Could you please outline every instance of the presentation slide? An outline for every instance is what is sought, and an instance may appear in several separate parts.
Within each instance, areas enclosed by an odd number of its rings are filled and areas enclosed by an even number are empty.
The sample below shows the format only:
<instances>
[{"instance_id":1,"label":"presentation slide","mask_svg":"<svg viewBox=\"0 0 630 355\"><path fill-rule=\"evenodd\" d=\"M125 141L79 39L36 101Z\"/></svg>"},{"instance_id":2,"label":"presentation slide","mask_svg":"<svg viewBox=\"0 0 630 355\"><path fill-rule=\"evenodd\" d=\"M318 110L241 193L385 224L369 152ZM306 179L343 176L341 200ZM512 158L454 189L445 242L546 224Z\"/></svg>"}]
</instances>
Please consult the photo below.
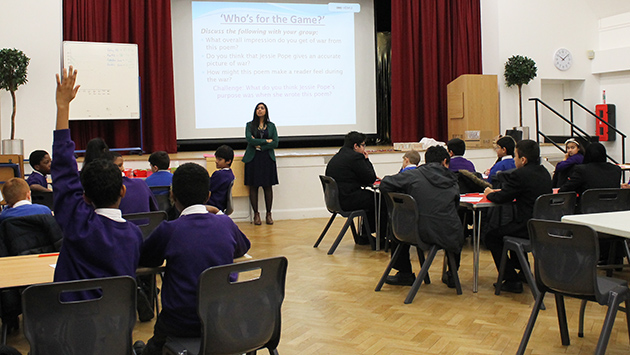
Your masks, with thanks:
<instances>
[{"instance_id":1,"label":"presentation slide","mask_svg":"<svg viewBox=\"0 0 630 355\"><path fill-rule=\"evenodd\" d=\"M354 129L369 133L376 133L374 28L372 6L359 2L296 3L186 1L174 1L173 8L177 123L178 139L244 138L244 124L252 119L257 102L265 102L269 108L270 119L277 125L280 136L338 135ZM356 19L367 13L370 18L366 26ZM176 3L188 5L176 10ZM362 28L370 28L370 33L364 33ZM185 36L186 26L190 32Z\"/></svg>"}]
</instances>

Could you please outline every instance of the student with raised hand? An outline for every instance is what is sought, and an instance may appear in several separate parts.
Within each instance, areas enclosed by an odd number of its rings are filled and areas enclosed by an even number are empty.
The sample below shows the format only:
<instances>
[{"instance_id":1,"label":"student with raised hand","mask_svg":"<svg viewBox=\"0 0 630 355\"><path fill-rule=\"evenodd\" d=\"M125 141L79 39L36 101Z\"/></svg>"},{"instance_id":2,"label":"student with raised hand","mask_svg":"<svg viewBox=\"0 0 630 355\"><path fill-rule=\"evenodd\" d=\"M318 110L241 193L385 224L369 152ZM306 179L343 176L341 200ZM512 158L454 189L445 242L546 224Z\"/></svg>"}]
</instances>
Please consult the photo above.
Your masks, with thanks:
<instances>
[{"instance_id":1,"label":"student with raised hand","mask_svg":"<svg viewBox=\"0 0 630 355\"><path fill-rule=\"evenodd\" d=\"M160 266L166 259L166 269L161 297L162 301L162 309L155 324L153 337L149 340L142 353L143 355L162 354L162 349L168 336L179 337L193 337L200 336L201 324L197 313L198 299L197 295L199 278L202 272L209 267L233 263L234 258L242 256L250 249L250 242L228 215L209 213L210 206L204 205L208 198L209 175L205 168L195 163L187 163L178 167L173 176L171 195L177 208L182 213L178 219L161 223L142 245L141 266Z\"/></svg>"},{"instance_id":2,"label":"student with raised hand","mask_svg":"<svg viewBox=\"0 0 630 355\"><path fill-rule=\"evenodd\" d=\"M68 71L64 68L62 78L57 75L56 101L57 107L57 118L53 144L53 154L55 158L52 164L51 174L53 179L55 216L64 233L64 237L54 274L54 281L65 281L126 275L134 277L138 265L142 240L142 234L137 226L124 220L118 206L126 191L123 185L120 170L110 160L97 159L84 166L79 177L76 160L74 156L75 144L71 139L68 121L70 103L76 96L79 86L75 86L77 71L71 65Z\"/></svg>"},{"instance_id":3,"label":"student with raised hand","mask_svg":"<svg viewBox=\"0 0 630 355\"><path fill-rule=\"evenodd\" d=\"M49 192L53 191L48 188L48 183L46 177L46 175L50 173L52 160L47 152L43 150L35 150L30 154L29 159L29 163L32 167L33 171L26 181L32 191Z\"/></svg>"}]
</instances>

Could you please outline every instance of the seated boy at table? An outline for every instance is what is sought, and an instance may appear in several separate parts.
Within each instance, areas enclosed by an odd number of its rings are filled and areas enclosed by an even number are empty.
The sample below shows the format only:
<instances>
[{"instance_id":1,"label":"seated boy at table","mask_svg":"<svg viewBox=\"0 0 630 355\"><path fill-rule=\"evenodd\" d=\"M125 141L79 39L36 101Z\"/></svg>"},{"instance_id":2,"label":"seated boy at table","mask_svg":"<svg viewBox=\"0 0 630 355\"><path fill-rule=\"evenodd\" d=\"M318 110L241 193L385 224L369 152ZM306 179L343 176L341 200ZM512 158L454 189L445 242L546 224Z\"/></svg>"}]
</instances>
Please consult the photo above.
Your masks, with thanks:
<instances>
[{"instance_id":1,"label":"seated boy at table","mask_svg":"<svg viewBox=\"0 0 630 355\"><path fill-rule=\"evenodd\" d=\"M198 300L197 296L199 276L209 267L233 263L233 259L244 255L250 249L250 242L229 216L207 212L210 207L204 205L208 198L209 175L205 168L195 163L187 163L178 167L173 176L171 193L176 207L182 212L177 220L162 222L143 244L141 254L141 266L161 266L166 259L166 268L161 296L162 302L162 309L155 324L153 337L149 341L141 354L161 354L167 336L182 337L191 337L200 336L201 326L197 312Z\"/></svg>"},{"instance_id":2,"label":"seated boy at table","mask_svg":"<svg viewBox=\"0 0 630 355\"><path fill-rule=\"evenodd\" d=\"M168 154L164 151L158 151L151 154L149 158L149 162L151 167L152 174L145 179L146 184L150 187L155 186L170 186L172 181L172 173L168 170L170 165L170 158ZM160 191L159 194L167 194L169 191Z\"/></svg>"},{"instance_id":3,"label":"seated boy at table","mask_svg":"<svg viewBox=\"0 0 630 355\"><path fill-rule=\"evenodd\" d=\"M520 238L529 239L527 224L528 220L532 218L535 200L541 195L552 193L552 179L547 169L540 164L540 148L534 140L520 140L516 146L514 161L516 168L510 172L506 172L504 176L505 180L500 190L494 190L488 187L484 192L488 200L497 203L509 203L515 200L516 208L516 215L514 220L510 223L491 230L487 233L485 241L488 248L491 252L498 271L501 263L504 236L511 236ZM512 257L507 260L503 283L500 287L502 291L521 293L524 289L515 269L520 266L516 257Z\"/></svg>"},{"instance_id":4,"label":"seated boy at table","mask_svg":"<svg viewBox=\"0 0 630 355\"><path fill-rule=\"evenodd\" d=\"M447 142L447 147L449 154L451 158L449 166L449 170L456 172L460 170L466 170L475 173L475 169L474 164L463 156L465 152L466 148L465 142L461 139L457 138L453 138Z\"/></svg>"},{"instance_id":5,"label":"seated boy at table","mask_svg":"<svg viewBox=\"0 0 630 355\"><path fill-rule=\"evenodd\" d=\"M56 93L57 115L56 129L54 133L53 152L55 159L52 165L55 217L64 232L64 238L56 266L54 277L55 282L126 275L134 277L138 265L142 240L142 234L137 226L124 220L118 207L125 192L120 171L110 160L97 159L84 166L79 177L74 155L75 145L71 138L68 124L70 103L76 95L79 87L75 85L77 73L71 65L68 71L64 68L62 82L57 74L57 86Z\"/></svg>"},{"instance_id":6,"label":"seated boy at table","mask_svg":"<svg viewBox=\"0 0 630 355\"><path fill-rule=\"evenodd\" d=\"M123 176L124 170L124 160L121 154L115 152L111 152L113 159L113 163L119 168L122 178L123 184L126 189L126 193L121 200L119 208L122 212L122 215L134 213L144 213L159 210L155 197L144 180L137 178L130 178L126 176Z\"/></svg>"},{"instance_id":7,"label":"seated boy at table","mask_svg":"<svg viewBox=\"0 0 630 355\"><path fill-rule=\"evenodd\" d=\"M414 150L410 150L405 153L403 157L403 163L401 169L399 173L404 171L413 169L417 168L417 167L421 160L420 154L416 151Z\"/></svg>"},{"instance_id":8,"label":"seated boy at table","mask_svg":"<svg viewBox=\"0 0 630 355\"><path fill-rule=\"evenodd\" d=\"M228 191L231 183L235 178L231 168L230 169L234 157L234 153L231 147L224 145L220 145L215 152L215 163L217 170L211 175L209 185L210 197L207 204L216 207L223 212L227 207L227 201Z\"/></svg>"},{"instance_id":9,"label":"seated boy at table","mask_svg":"<svg viewBox=\"0 0 630 355\"><path fill-rule=\"evenodd\" d=\"M30 154L29 159L29 163L32 167L33 171L26 181L30 187L32 191L49 192L53 190L48 189L48 183L46 177L46 175L50 173L51 167L51 159L49 155L46 151L42 150L35 150Z\"/></svg>"},{"instance_id":10,"label":"seated boy at table","mask_svg":"<svg viewBox=\"0 0 630 355\"><path fill-rule=\"evenodd\" d=\"M20 178L12 178L3 184L2 189L2 194L8 206L0 214L0 222L11 217L18 217L39 214L51 214L51 210L47 206L31 203L31 191L26 181Z\"/></svg>"}]
</instances>

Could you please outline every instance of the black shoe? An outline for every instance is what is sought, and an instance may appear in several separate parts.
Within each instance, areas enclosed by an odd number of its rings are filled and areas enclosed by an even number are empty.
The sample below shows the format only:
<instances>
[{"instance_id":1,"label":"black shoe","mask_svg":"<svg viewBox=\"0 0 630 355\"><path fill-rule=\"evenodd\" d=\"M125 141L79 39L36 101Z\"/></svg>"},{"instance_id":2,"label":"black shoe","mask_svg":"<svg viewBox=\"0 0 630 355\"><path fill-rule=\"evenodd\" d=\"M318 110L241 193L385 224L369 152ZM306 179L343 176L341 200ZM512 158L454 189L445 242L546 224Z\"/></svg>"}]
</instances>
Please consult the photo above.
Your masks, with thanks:
<instances>
[{"instance_id":1,"label":"black shoe","mask_svg":"<svg viewBox=\"0 0 630 355\"><path fill-rule=\"evenodd\" d=\"M151 301L147 295L141 287L138 287L137 296L137 306L138 318L141 322L145 322L150 320L154 318L154 313L153 306Z\"/></svg>"},{"instance_id":2,"label":"black shoe","mask_svg":"<svg viewBox=\"0 0 630 355\"><path fill-rule=\"evenodd\" d=\"M501 291L515 293L519 294L523 292L523 286L522 282L518 281L509 281L505 280L501 285ZM498 284L494 283L493 285L496 289L497 285Z\"/></svg>"},{"instance_id":3,"label":"black shoe","mask_svg":"<svg viewBox=\"0 0 630 355\"><path fill-rule=\"evenodd\" d=\"M366 245L370 244L370 240L372 237L370 236L360 235L354 238L357 245Z\"/></svg>"},{"instance_id":4,"label":"black shoe","mask_svg":"<svg viewBox=\"0 0 630 355\"><path fill-rule=\"evenodd\" d=\"M525 276L524 272L522 270L518 272L517 275L519 281L525 284L528 284L527 279Z\"/></svg>"},{"instance_id":5,"label":"black shoe","mask_svg":"<svg viewBox=\"0 0 630 355\"><path fill-rule=\"evenodd\" d=\"M405 273L397 272L397 274L395 275L391 275L386 277L385 283L389 284L390 285L396 285L409 286L413 285L413 284L415 280L415 274L413 273Z\"/></svg>"},{"instance_id":6,"label":"black shoe","mask_svg":"<svg viewBox=\"0 0 630 355\"><path fill-rule=\"evenodd\" d=\"M140 355L143 351L145 347L146 346L144 342L140 340L139 340L135 342L132 347L136 355Z\"/></svg>"},{"instance_id":7,"label":"black shoe","mask_svg":"<svg viewBox=\"0 0 630 355\"><path fill-rule=\"evenodd\" d=\"M447 272L443 274L442 278L442 282L447 285L448 288L456 288L455 282L451 271L447 271Z\"/></svg>"}]
</instances>

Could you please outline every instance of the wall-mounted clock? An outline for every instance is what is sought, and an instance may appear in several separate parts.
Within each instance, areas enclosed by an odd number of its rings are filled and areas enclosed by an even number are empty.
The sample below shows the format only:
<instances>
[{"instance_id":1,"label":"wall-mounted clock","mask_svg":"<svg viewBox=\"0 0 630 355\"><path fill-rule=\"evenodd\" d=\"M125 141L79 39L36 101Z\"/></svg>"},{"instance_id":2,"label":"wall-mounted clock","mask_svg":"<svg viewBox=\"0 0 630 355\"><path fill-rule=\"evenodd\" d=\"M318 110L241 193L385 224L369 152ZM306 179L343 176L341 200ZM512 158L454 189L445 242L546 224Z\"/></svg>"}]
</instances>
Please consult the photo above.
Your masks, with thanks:
<instances>
[{"instance_id":1,"label":"wall-mounted clock","mask_svg":"<svg viewBox=\"0 0 630 355\"><path fill-rule=\"evenodd\" d=\"M555 52L553 60L554 62L555 67L560 70L565 71L569 69L571 67L572 63L572 55L570 51L568 49L564 48L560 48Z\"/></svg>"}]
</instances>

